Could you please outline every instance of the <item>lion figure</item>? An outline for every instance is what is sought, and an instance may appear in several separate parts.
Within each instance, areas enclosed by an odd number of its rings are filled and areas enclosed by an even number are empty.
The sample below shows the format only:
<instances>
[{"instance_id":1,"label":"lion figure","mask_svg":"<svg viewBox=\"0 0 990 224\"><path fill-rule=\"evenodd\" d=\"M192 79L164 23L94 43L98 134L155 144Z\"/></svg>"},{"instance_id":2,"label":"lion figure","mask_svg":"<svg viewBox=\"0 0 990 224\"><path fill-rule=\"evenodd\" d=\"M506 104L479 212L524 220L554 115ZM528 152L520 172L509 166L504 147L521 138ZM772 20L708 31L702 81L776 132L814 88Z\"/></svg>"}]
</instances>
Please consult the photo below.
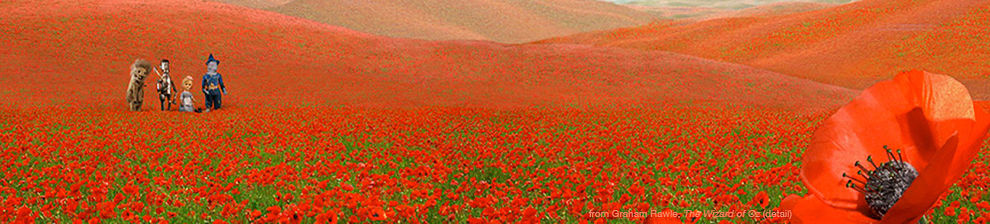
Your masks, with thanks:
<instances>
[{"instance_id":1,"label":"lion figure","mask_svg":"<svg viewBox=\"0 0 990 224\"><path fill-rule=\"evenodd\" d=\"M144 96L143 88L145 87L144 81L151 69L151 65L148 61L141 59L137 59L131 66L130 77L130 81L127 89L126 100L131 111L139 111L142 105Z\"/></svg>"}]
</instances>

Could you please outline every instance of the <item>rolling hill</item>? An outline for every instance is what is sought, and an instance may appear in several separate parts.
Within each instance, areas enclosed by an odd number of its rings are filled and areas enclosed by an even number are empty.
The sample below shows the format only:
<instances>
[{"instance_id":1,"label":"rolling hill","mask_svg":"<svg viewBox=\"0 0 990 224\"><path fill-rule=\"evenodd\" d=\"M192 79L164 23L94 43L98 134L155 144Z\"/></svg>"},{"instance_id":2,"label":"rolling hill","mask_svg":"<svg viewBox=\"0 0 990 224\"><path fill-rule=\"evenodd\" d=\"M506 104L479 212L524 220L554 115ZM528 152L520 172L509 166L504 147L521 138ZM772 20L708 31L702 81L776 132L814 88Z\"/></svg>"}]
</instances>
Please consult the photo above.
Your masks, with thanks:
<instances>
[{"instance_id":1,"label":"rolling hill","mask_svg":"<svg viewBox=\"0 0 990 224\"><path fill-rule=\"evenodd\" d=\"M262 9L373 34L394 37L436 40L488 40L506 43L518 43L583 32L641 25L651 22L655 17L643 12L610 3L591 0L462 0L454 1L432 0L373 0L361 1L339 0L218 0L220 2Z\"/></svg>"},{"instance_id":2,"label":"rolling hill","mask_svg":"<svg viewBox=\"0 0 990 224\"><path fill-rule=\"evenodd\" d=\"M953 76L966 83L977 98L984 99L990 98L990 89L987 80L990 69L990 36L990 2L957 0L939 1L890 1L868 0L826 9L795 14L767 17L747 17L718 19L692 23L657 23L646 26L580 34L547 40L540 43L575 43L637 49L670 51L753 66L791 75L854 88L864 88L879 79L891 77L899 71L919 69Z\"/></svg>"},{"instance_id":3,"label":"rolling hill","mask_svg":"<svg viewBox=\"0 0 990 224\"><path fill-rule=\"evenodd\" d=\"M213 52L221 61L220 72L224 76L229 92L224 101L228 108L309 104L354 107L407 107L430 106L483 107L497 108L563 106L645 106L668 103L700 103L726 105L829 109L850 99L854 91L748 67L659 51L644 51L562 44L538 45L511 45L471 41L429 41L380 37L276 13L217 3L204 3L194 0L173 0L150 2L131 0L106 1L52 1L42 5L32 1L5 2L0 8L8 16L0 17L0 31L10 34L0 37L0 59L9 66L0 67L0 81L5 87L0 92L5 99L19 99L2 103L9 107L75 107L124 109L124 94L129 77L128 68L135 58L171 59L174 79L189 75L198 79L205 70L205 56ZM157 105L154 92L146 91L146 102ZM160 13L148 13L148 7L171 9Z\"/></svg>"},{"instance_id":4,"label":"rolling hill","mask_svg":"<svg viewBox=\"0 0 990 224\"><path fill-rule=\"evenodd\" d=\"M655 15L659 18L670 20L687 21L691 22L721 18L742 17L764 17L784 15L824 9L836 6L836 4L812 2L778 2L738 9L715 8L699 6L656 6L634 5L626 5L628 7Z\"/></svg>"},{"instance_id":5,"label":"rolling hill","mask_svg":"<svg viewBox=\"0 0 990 224\"><path fill-rule=\"evenodd\" d=\"M828 4L843 4L852 2L857 0L603 0L601 1L611 2L619 4L654 7L680 7L703 8L711 8L731 10L735 10L772 5L795 3Z\"/></svg>"}]
</instances>

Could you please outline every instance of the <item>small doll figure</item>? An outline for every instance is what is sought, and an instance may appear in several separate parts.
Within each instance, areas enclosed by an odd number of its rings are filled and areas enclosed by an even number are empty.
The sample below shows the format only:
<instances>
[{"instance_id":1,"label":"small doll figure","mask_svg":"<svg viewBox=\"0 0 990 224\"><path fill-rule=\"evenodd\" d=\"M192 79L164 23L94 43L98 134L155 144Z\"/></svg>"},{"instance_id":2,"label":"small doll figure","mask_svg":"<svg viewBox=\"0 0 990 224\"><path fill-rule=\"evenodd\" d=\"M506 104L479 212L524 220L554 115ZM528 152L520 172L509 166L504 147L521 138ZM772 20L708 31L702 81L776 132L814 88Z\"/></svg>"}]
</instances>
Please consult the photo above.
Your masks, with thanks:
<instances>
[{"instance_id":1,"label":"small doll figure","mask_svg":"<svg viewBox=\"0 0 990 224\"><path fill-rule=\"evenodd\" d=\"M160 76L157 82L157 90L159 95L161 110L166 110L166 103L167 105L167 109L171 111L171 105L175 103L173 96L176 91L174 82L170 78L169 60L162 58L160 67L162 71L159 74ZM154 70L157 72L159 70Z\"/></svg>"},{"instance_id":2,"label":"small doll figure","mask_svg":"<svg viewBox=\"0 0 990 224\"><path fill-rule=\"evenodd\" d=\"M206 99L205 101L206 111L215 110L221 108L221 98L222 94L226 94L226 91L221 74L217 73L218 66L220 61L214 58L215 57L211 54L206 62L207 72L202 79L202 88Z\"/></svg>"},{"instance_id":3,"label":"small doll figure","mask_svg":"<svg viewBox=\"0 0 990 224\"><path fill-rule=\"evenodd\" d=\"M147 61L142 59L138 59L131 65L130 80L125 99L128 103L130 111L140 111L143 101L144 94L143 89L145 85L144 80L152 68L151 64Z\"/></svg>"},{"instance_id":4,"label":"small doll figure","mask_svg":"<svg viewBox=\"0 0 990 224\"><path fill-rule=\"evenodd\" d=\"M182 81L182 86L184 89L179 98L180 98L179 111L184 112L194 112L199 113L200 109L195 108L195 104L196 102L193 95L190 91L193 85L194 78L191 76L186 76Z\"/></svg>"}]
</instances>

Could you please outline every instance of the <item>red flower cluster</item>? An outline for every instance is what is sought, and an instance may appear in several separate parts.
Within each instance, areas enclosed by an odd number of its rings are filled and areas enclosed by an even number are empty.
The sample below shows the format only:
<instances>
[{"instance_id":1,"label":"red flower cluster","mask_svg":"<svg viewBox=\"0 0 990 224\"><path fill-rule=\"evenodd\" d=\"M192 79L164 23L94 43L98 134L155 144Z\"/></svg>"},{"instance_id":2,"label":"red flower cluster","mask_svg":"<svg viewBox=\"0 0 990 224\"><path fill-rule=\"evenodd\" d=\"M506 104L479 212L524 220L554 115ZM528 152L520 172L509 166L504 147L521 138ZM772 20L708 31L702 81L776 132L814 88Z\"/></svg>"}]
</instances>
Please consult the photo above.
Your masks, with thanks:
<instances>
[{"instance_id":1,"label":"red flower cluster","mask_svg":"<svg viewBox=\"0 0 990 224\"><path fill-rule=\"evenodd\" d=\"M340 223L344 222L475 223L609 222L770 223L794 220L763 214L792 211L795 218L805 218L804 212L813 201L780 205L784 196L820 192L857 192L840 184L841 173L820 166L849 168L846 160L829 163L796 163L827 155L815 130L824 119L823 131L842 123L824 115L719 105L699 106L665 105L652 109L638 108L578 109L494 109L434 107L400 109L305 107L228 108L207 114L109 111L71 108L0 110L0 218L0 222L175 223ZM940 191L922 191L926 203L936 203L904 217L917 218L922 214L939 223L954 221L986 221L990 207L985 190L990 182L986 155L977 154L978 130L943 132L982 122L982 110L987 104L968 102L969 110L890 113L892 133L915 124L931 124L932 141L912 141L919 136L892 135L903 141L885 141L891 148L912 149L910 145L956 145L953 160L942 160L943 152L904 151L906 162L927 161L928 166L913 164L923 174L915 181L926 181L927 170L949 161L950 175L937 175ZM801 170L807 180L814 175L837 175L837 186L801 185ZM707 211L746 211L745 216L715 217ZM930 122L960 116L967 118L961 124ZM938 108L962 105L968 101L928 104ZM840 158L865 159L867 154L852 154ZM966 169L966 160L976 160L972 169ZM894 82L917 83L918 79L910 78ZM854 132L879 136L891 133Z\"/></svg>"}]
</instances>

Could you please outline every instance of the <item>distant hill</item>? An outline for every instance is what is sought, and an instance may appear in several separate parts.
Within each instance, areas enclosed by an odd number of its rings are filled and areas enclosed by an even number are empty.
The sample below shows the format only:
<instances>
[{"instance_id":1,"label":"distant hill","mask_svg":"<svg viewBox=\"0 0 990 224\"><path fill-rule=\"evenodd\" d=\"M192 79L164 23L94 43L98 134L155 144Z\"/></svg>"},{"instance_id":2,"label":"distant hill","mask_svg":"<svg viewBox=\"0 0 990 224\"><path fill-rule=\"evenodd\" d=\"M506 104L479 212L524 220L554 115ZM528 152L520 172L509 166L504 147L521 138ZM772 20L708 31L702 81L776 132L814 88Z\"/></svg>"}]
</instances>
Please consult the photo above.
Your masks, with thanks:
<instances>
[{"instance_id":1,"label":"distant hill","mask_svg":"<svg viewBox=\"0 0 990 224\"><path fill-rule=\"evenodd\" d=\"M836 4L843 4L857 1L855 0L603 0L601 1L611 2L619 4L658 7L687 7L710 8L733 10L783 3L813 3Z\"/></svg>"},{"instance_id":2,"label":"distant hill","mask_svg":"<svg viewBox=\"0 0 990 224\"><path fill-rule=\"evenodd\" d=\"M662 19L696 21L720 18L739 17L760 17L791 14L796 13L818 10L830 7L836 6L836 4L809 2L779 2L738 9L733 9L717 8L697 6L683 6L679 7L663 6L655 6L629 5L629 7L652 14Z\"/></svg>"},{"instance_id":3,"label":"distant hill","mask_svg":"<svg viewBox=\"0 0 990 224\"><path fill-rule=\"evenodd\" d=\"M458 0L454 1L440 0L364 0L360 1L346 0L216 0L221 2L277 12L287 15L383 36L436 40L488 40L506 43L519 43L584 32L642 25L647 24L657 18L650 14L611 3L592 0Z\"/></svg>"},{"instance_id":4,"label":"distant hill","mask_svg":"<svg viewBox=\"0 0 990 224\"><path fill-rule=\"evenodd\" d=\"M794 14L765 17L743 17L708 20L694 23L657 23L645 26L587 33L543 41L545 43L579 43L592 45L677 52L712 59L744 64L786 74L853 88L864 88L881 79L889 78L901 71L917 69L953 76L965 83L977 99L990 99L990 20L990 1L954 0L915 0L909 1L865 0L826 9Z\"/></svg>"}]
</instances>

